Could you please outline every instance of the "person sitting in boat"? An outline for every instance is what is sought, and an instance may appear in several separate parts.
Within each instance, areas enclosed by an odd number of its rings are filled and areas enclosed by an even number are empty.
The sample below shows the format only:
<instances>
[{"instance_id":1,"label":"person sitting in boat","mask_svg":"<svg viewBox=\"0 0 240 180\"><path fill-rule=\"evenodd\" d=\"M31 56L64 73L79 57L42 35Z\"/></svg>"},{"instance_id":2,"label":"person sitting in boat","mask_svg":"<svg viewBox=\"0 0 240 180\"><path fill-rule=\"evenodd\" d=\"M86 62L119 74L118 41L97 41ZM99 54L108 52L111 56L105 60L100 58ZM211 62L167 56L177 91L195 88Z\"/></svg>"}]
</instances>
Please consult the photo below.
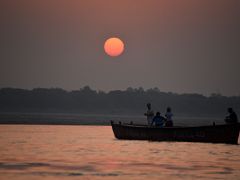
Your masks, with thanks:
<instances>
[{"instance_id":1,"label":"person sitting in boat","mask_svg":"<svg viewBox=\"0 0 240 180\"><path fill-rule=\"evenodd\" d=\"M238 119L237 115L234 111L233 108L228 108L228 113L229 113L227 117L226 115L225 121L227 124L238 123Z\"/></svg>"},{"instance_id":2,"label":"person sitting in boat","mask_svg":"<svg viewBox=\"0 0 240 180\"><path fill-rule=\"evenodd\" d=\"M165 118L166 116L166 120L165 125L167 127L172 127L173 125L173 119L172 121L173 112L172 114L171 109L169 106L166 111Z\"/></svg>"},{"instance_id":3,"label":"person sitting in boat","mask_svg":"<svg viewBox=\"0 0 240 180\"><path fill-rule=\"evenodd\" d=\"M143 114L146 116L147 116L147 122L149 126L151 125L154 115L154 113L151 108L151 104L149 102L147 105L147 112Z\"/></svg>"},{"instance_id":4,"label":"person sitting in boat","mask_svg":"<svg viewBox=\"0 0 240 180\"><path fill-rule=\"evenodd\" d=\"M157 112L155 117L153 119L151 125L155 124L155 126L159 127L163 127L165 120L165 118L159 114L161 113L159 112Z\"/></svg>"}]
</instances>

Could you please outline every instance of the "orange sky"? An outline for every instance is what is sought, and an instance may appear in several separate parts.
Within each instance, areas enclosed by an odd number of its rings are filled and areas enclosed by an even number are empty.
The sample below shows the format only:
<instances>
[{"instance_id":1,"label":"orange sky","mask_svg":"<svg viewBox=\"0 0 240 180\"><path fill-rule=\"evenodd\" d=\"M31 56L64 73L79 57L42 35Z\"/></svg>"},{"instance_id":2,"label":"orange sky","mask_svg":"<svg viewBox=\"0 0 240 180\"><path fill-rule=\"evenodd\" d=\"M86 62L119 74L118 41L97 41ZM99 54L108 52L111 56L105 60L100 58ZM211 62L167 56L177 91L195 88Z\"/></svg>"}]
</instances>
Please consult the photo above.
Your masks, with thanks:
<instances>
[{"instance_id":1,"label":"orange sky","mask_svg":"<svg viewBox=\"0 0 240 180\"><path fill-rule=\"evenodd\" d=\"M127 0L116 1L108 0L34 0L1 0L0 5L0 27L1 48L0 57L0 87L12 86L25 88L42 87L60 87L68 89L77 89L85 85L89 85L94 88L106 90L115 89L124 89L129 86L149 88L156 86L165 91L182 92L197 92L207 94L214 92L218 92L229 95L240 94L239 66L240 28L239 18L240 6L238 0L183 0L179 1L143 0L139 1ZM126 44L124 56L119 57L119 61L113 62L106 55L103 50L104 41L111 36L120 36ZM89 69L93 70L94 73L90 73Z\"/></svg>"}]
</instances>

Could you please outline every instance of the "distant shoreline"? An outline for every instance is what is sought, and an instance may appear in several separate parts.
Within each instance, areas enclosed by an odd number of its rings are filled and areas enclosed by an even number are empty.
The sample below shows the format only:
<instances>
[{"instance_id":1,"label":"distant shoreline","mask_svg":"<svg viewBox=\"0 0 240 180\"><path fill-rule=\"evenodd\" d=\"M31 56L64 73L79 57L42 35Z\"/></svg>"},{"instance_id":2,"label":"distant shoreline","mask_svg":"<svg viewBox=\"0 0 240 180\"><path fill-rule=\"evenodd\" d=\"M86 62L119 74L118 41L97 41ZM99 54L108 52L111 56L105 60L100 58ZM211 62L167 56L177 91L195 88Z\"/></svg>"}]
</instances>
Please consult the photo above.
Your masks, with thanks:
<instances>
[{"instance_id":1,"label":"distant shoreline","mask_svg":"<svg viewBox=\"0 0 240 180\"><path fill-rule=\"evenodd\" d=\"M128 115L123 115L97 114L93 114L65 113L51 113L47 112L43 113L39 112L0 112L0 124L9 124L22 125L20 124L27 125L94 125L103 126L110 125L110 121L114 121L116 122L121 121L127 123L131 121L136 120L140 119L144 122L145 121L145 117L144 116Z\"/></svg>"},{"instance_id":2,"label":"distant shoreline","mask_svg":"<svg viewBox=\"0 0 240 180\"><path fill-rule=\"evenodd\" d=\"M83 114L102 114L108 118L111 116L124 116L129 114L136 116L143 116L143 114L146 110L146 104L151 102L154 112L160 111L161 113L165 113L167 107L171 107L174 114L178 116L208 117L225 116L228 107L233 107L236 113L240 115L240 96L227 97L220 94L213 94L210 96L206 96L199 94L180 94L168 92L162 92L157 88L153 88L145 90L142 88L129 88L125 90L114 90L107 92L94 90L87 86L86 86L78 90L68 91L58 88L36 88L31 90L11 88L0 88L0 113L9 112L9 113L13 112L20 113L28 112L33 114L38 113L46 114L44 113L52 114L53 111L54 113L60 115L64 114L64 119L66 114L76 115Z\"/></svg>"},{"instance_id":3,"label":"distant shoreline","mask_svg":"<svg viewBox=\"0 0 240 180\"><path fill-rule=\"evenodd\" d=\"M105 114L91 114L59 113L31 113L9 112L0 112L0 124L19 125L89 125L106 126L110 126L110 121L128 123L132 122L135 124L146 124L146 117L142 115L118 115L114 114L114 115L109 114L103 115ZM223 118L217 117L206 117L180 116L176 117L175 115L174 119L174 123L177 125L189 126L202 125L209 125L214 122L218 124L224 123Z\"/></svg>"}]
</instances>

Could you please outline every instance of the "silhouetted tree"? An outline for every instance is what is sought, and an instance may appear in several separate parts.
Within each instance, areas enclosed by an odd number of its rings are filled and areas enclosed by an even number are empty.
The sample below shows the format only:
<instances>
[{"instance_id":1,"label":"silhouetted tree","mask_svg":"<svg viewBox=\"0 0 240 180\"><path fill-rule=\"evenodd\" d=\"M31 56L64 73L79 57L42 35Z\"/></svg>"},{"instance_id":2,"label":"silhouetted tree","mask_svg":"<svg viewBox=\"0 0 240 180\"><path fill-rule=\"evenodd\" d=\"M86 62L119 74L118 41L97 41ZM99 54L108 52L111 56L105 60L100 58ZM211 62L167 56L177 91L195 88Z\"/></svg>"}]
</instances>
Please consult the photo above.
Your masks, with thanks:
<instances>
[{"instance_id":1,"label":"silhouetted tree","mask_svg":"<svg viewBox=\"0 0 240 180\"><path fill-rule=\"evenodd\" d=\"M214 116L224 116L227 107L233 107L237 113L240 113L240 96L226 97L219 94L212 94L211 96L207 97L200 94L179 94L168 92L162 92L157 88L153 88L145 90L141 87L137 88L132 88L130 87L123 91L119 90L110 91L108 93L101 91L92 90L88 85L78 90L68 91L58 88L44 89L46 88L36 88L31 90L8 88L4 88L0 89L0 111L3 112L74 112L82 113L121 114L137 114L141 115L145 110L146 103L151 102L154 109L162 112L166 110L166 107L171 106L175 114L182 115L203 116L201 115Z\"/></svg>"}]
</instances>

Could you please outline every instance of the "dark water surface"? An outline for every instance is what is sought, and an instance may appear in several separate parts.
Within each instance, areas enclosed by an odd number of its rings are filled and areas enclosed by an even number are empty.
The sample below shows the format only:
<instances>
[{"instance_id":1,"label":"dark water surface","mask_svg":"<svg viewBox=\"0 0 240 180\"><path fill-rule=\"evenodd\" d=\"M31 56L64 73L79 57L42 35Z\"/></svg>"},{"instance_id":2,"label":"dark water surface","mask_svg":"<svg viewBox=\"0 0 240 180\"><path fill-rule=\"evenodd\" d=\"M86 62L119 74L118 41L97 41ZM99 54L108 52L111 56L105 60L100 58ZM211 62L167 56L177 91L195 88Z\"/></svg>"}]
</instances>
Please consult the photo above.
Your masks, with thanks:
<instances>
[{"instance_id":1,"label":"dark water surface","mask_svg":"<svg viewBox=\"0 0 240 180\"><path fill-rule=\"evenodd\" d=\"M0 179L12 179L16 180L41 179L107 179L157 179L240 179L240 146L236 145L193 143L158 142L118 140L114 138L112 131L110 126L64 126L42 125L0 125Z\"/></svg>"}]
</instances>

